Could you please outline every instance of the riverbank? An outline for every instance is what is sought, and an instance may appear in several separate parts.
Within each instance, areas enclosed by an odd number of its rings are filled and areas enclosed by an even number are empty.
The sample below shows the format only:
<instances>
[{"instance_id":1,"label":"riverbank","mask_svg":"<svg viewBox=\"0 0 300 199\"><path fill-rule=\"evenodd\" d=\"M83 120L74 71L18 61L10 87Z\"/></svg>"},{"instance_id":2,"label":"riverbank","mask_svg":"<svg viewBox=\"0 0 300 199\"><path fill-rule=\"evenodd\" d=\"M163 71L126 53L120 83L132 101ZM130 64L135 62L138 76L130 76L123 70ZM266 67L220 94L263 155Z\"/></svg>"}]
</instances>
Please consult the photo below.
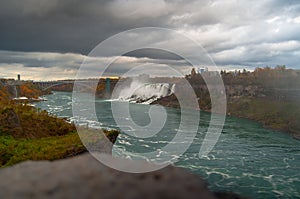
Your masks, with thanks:
<instances>
[{"instance_id":1,"label":"riverbank","mask_svg":"<svg viewBox=\"0 0 300 199\"><path fill-rule=\"evenodd\" d=\"M42 95L51 93L49 90L45 91L41 90L30 82L22 82L19 84L11 84L3 78L0 85L0 167L10 166L26 160L55 160L73 156L87 151L76 131L75 125L68 122L66 120L53 115L49 115L47 111L36 108L29 104L34 102L43 101ZM104 130L104 134L108 137L111 142L115 142L116 138L120 132L116 130ZM16 95L23 97L16 98Z\"/></svg>"},{"instance_id":2,"label":"riverbank","mask_svg":"<svg viewBox=\"0 0 300 199\"><path fill-rule=\"evenodd\" d=\"M229 101L228 104L228 109L227 113L230 115L250 119L256 121L262 124L266 128L283 132L293 135L300 135L300 125L299 121L300 115L300 104L292 101L288 101L284 102L280 101L261 98L242 97L242 98Z\"/></svg>"},{"instance_id":3,"label":"riverbank","mask_svg":"<svg viewBox=\"0 0 300 199\"><path fill-rule=\"evenodd\" d=\"M12 100L14 99L29 102L27 101L32 101L41 100L39 97L43 95L49 94L52 92L49 90L41 90L30 81L24 81L20 82L11 80L1 79L0 80L0 100Z\"/></svg>"},{"instance_id":4,"label":"riverbank","mask_svg":"<svg viewBox=\"0 0 300 199\"><path fill-rule=\"evenodd\" d=\"M288 69L284 66L278 66L274 68L264 67L266 68L257 68L252 72L244 70L243 72L239 71L232 71L228 72L224 71L220 71L220 76L212 71L205 72L201 74L196 73L194 68L185 78L191 85L198 99L200 110L204 111L211 112L211 103L210 94L205 81L214 82L214 78L218 77L222 78L226 96L227 100L227 115L254 120L260 123L265 127L270 129L287 133L297 137L300 135L300 123L298 119L300 118L300 92L299 88L300 82L300 72L296 70ZM180 106L175 95L171 95L158 100L153 104L158 104L166 106L179 108ZM181 88L175 91L181 93L184 88L179 83L177 87L177 84L175 88Z\"/></svg>"},{"instance_id":5,"label":"riverbank","mask_svg":"<svg viewBox=\"0 0 300 199\"><path fill-rule=\"evenodd\" d=\"M75 126L67 122L66 120L50 115L46 112L27 105L16 103L12 101L0 101L0 167L10 166L26 160L55 160L73 156L85 152L86 149L78 135ZM119 132L115 130L104 130L104 132L111 142L115 142L117 135L118 137Z\"/></svg>"},{"instance_id":6,"label":"riverbank","mask_svg":"<svg viewBox=\"0 0 300 199\"><path fill-rule=\"evenodd\" d=\"M295 136L300 135L300 124L298 118L300 118L300 104L292 101L288 101L284 102L275 100L271 100L266 98L261 98L242 96L244 97L233 98L228 100L227 105L227 115L242 118L253 120L258 122L262 124L265 128L269 128L273 130L279 131L290 134ZM151 104L158 104L164 106L176 108L180 108L180 106L175 95L171 95L160 99ZM210 108L199 100L199 106L201 110L207 112L211 112Z\"/></svg>"}]
</instances>

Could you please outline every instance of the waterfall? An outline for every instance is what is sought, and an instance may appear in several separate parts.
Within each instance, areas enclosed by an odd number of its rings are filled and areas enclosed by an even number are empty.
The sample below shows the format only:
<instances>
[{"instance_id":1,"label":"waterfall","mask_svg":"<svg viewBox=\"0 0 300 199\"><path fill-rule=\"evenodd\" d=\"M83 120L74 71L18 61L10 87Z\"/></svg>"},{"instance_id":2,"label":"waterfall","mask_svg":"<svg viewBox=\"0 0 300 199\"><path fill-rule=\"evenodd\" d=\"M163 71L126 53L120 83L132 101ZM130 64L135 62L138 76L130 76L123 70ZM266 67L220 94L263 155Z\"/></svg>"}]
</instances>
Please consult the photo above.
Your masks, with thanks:
<instances>
[{"instance_id":1,"label":"waterfall","mask_svg":"<svg viewBox=\"0 0 300 199\"><path fill-rule=\"evenodd\" d=\"M130 86L123 89L119 92L118 99L133 102L140 103L149 104L158 99L164 97L168 96L174 93L175 91L175 84L163 83L142 83L135 81L130 84Z\"/></svg>"},{"instance_id":2,"label":"waterfall","mask_svg":"<svg viewBox=\"0 0 300 199\"><path fill-rule=\"evenodd\" d=\"M173 84L171 88L171 94L175 93L175 84Z\"/></svg>"}]
</instances>

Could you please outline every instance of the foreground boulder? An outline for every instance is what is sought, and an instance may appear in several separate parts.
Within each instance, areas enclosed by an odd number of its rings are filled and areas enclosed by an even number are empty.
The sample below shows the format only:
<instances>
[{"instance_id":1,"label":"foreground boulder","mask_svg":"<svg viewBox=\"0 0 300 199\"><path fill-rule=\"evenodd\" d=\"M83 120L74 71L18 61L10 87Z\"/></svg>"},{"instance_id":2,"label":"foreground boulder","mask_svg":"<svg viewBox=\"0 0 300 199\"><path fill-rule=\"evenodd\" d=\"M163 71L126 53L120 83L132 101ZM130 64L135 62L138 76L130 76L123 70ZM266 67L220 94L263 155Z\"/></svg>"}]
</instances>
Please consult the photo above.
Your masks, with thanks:
<instances>
[{"instance_id":1,"label":"foreground boulder","mask_svg":"<svg viewBox=\"0 0 300 199\"><path fill-rule=\"evenodd\" d=\"M84 154L71 158L52 162L46 161L28 161L8 168L0 169L0 198L95 198L101 198L136 199L140 198L147 199L169 198L171 199L182 198L186 199L191 198L195 198L212 199L218 196L208 190L204 181L199 176L190 173L182 169L169 166L163 169L154 172L138 174L131 174L118 171L105 166L88 154ZM130 165L128 160L115 159L106 154L107 158L112 158L115 163ZM147 162L139 165L144 166Z\"/></svg>"}]
</instances>

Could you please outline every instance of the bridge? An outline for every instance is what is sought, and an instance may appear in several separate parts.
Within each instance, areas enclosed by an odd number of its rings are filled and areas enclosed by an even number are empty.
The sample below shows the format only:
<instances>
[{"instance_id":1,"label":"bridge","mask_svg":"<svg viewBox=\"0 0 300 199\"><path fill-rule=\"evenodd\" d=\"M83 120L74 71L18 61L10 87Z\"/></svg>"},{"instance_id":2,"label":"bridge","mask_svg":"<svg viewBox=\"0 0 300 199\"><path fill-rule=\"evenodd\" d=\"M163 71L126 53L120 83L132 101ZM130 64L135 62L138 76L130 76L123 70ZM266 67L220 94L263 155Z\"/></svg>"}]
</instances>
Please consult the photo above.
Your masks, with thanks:
<instances>
[{"instance_id":1,"label":"bridge","mask_svg":"<svg viewBox=\"0 0 300 199\"><path fill-rule=\"evenodd\" d=\"M51 88L52 87L53 87L65 84L70 84L74 85L75 80L59 80L57 81L34 81L33 84L38 87L42 90L46 90ZM95 88L96 85L97 87L98 81L99 80L76 80L76 85L79 86L77 85L83 86L89 88Z\"/></svg>"},{"instance_id":2,"label":"bridge","mask_svg":"<svg viewBox=\"0 0 300 199\"><path fill-rule=\"evenodd\" d=\"M111 85L110 87L111 81L110 83L110 78L105 78L107 79L99 79L101 80L96 79L78 80L77 79L76 82L75 86L76 86L78 90L85 89L95 89L100 82L104 83L105 85L105 87L106 93L110 93ZM46 90L56 86L67 84L72 84L73 87L75 80L59 80L57 81L34 81L33 84L42 90Z\"/></svg>"},{"instance_id":3,"label":"bridge","mask_svg":"<svg viewBox=\"0 0 300 199\"><path fill-rule=\"evenodd\" d=\"M0 79L0 86L9 86L14 89L13 90L15 93L15 97L18 98L19 96L19 92L20 86L25 84L30 83L34 85L39 88L39 89L44 91L56 86L63 85L70 85L70 87L68 86L67 89L73 89L73 86L76 86L75 90L80 91L92 91L97 88L97 87L99 83L105 86L105 93L104 91L105 96L109 96L111 92L111 82L110 78L100 78L100 80L98 79L94 79L72 80L67 80L47 81L32 81L9 79L8 80L4 79ZM117 82L113 81L112 83L114 84Z\"/></svg>"}]
</instances>

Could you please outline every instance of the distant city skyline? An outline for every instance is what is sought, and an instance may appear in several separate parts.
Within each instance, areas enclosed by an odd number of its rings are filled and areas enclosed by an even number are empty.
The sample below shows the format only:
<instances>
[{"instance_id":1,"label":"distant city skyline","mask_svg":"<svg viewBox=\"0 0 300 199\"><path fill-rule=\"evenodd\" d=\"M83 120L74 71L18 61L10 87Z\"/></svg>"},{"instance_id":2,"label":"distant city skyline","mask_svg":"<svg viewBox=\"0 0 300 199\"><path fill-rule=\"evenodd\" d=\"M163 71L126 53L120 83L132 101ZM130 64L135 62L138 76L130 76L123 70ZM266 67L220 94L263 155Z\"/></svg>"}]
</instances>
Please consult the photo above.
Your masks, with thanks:
<instances>
[{"instance_id":1,"label":"distant city skyline","mask_svg":"<svg viewBox=\"0 0 300 199\"><path fill-rule=\"evenodd\" d=\"M147 1L129 0L98 1L94 0L83 1L75 0L26 0L20 1L14 0L8 1L0 0L0 78L15 78L21 73L22 79L43 80L73 79L82 62L96 45L113 35L130 29L144 27L159 27L172 29L181 33L201 44L219 68L219 70L253 70L257 67L285 65L289 68L300 69L300 2L295 0L282 1L278 0L244 1L194 0L190 1L170 0L151 0ZM119 58L107 75L117 76L138 65L147 66L148 70L156 66L171 66L185 74L190 73L191 65L181 58L171 53L153 49L133 51ZM135 35L137 43L142 45L153 42L164 43L166 47L173 44L178 39L173 35L149 34L146 38ZM95 57L90 64L90 77L94 76L96 68L105 66L109 57L116 56L113 50L119 46L126 45L126 41L121 41L116 45L107 50L107 55L100 57ZM197 57L197 52L190 48L188 44L182 43L177 46ZM158 76L162 71L157 71Z\"/></svg>"}]
</instances>

